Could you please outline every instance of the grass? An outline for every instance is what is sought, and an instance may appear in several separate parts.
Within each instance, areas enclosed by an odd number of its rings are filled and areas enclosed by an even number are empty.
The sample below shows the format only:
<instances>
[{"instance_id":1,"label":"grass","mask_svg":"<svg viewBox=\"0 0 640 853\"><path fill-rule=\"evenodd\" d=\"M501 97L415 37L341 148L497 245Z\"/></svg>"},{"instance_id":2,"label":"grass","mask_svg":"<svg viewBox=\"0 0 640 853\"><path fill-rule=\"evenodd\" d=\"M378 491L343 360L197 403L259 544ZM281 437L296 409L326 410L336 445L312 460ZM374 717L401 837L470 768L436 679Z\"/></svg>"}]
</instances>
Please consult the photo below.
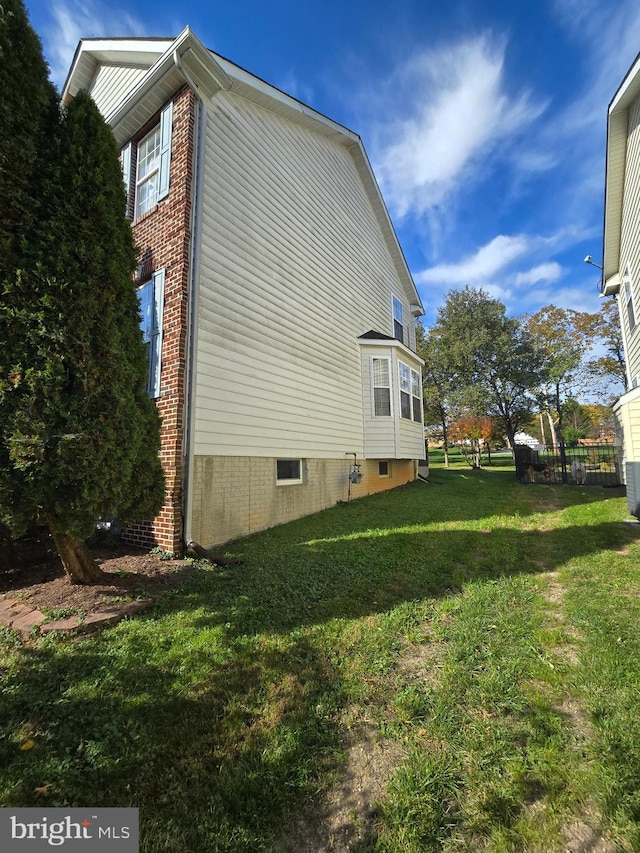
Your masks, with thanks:
<instances>
[{"instance_id":1,"label":"grass","mask_svg":"<svg viewBox=\"0 0 640 853\"><path fill-rule=\"evenodd\" d=\"M366 731L397 745L398 763L388 768L387 793L357 849L390 852L564 850L571 826L591 826L625 851L640 849L640 724L636 710L640 684L640 582L635 571L640 553L640 529L628 523L620 490L518 486L512 470L437 469L432 463L431 484L420 483L351 503L235 543L232 550L246 565L221 571L202 568L143 615L97 634L65 641L49 636L22 647L12 632L1 632L0 759L0 806L138 806L141 812L141 851L289 851L290 829L309 803L319 801L339 774L347 734L356 739Z\"/></svg>"}]
</instances>

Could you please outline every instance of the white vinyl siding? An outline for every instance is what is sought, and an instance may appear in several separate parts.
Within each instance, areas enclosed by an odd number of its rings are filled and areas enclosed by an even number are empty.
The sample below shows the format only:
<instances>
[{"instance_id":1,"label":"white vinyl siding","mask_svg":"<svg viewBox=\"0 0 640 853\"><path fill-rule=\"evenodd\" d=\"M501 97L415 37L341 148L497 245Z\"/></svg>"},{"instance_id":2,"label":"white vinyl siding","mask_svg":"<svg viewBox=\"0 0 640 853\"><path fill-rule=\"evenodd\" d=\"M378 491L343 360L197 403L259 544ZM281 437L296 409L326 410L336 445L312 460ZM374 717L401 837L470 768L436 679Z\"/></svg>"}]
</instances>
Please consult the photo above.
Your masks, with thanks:
<instances>
[{"instance_id":1,"label":"white vinyl siding","mask_svg":"<svg viewBox=\"0 0 640 853\"><path fill-rule=\"evenodd\" d=\"M151 279L140 286L137 290L140 307L141 319L140 325L147 353L149 368L149 375L147 389L151 397L156 398L160 397L161 391L161 363L164 293L164 285L165 271L161 270L154 273Z\"/></svg>"},{"instance_id":2,"label":"white vinyl siding","mask_svg":"<svg viewBox=\"0 0 640 853\"><path fill-rule=\"evenodd\" d=\"M623 200L622 223L620 245L620 261L621 285L619 299L621 322L623 330L626 356L629 378L640 373L640 335L637 328L639 304L640 262L640 98L629 107L628 132ZM633 318L629 313L630 306L633 311ZM634 329L631 319L637 325Z\"/></svg>"},{"instance_id":3,"label":"white vinyl siding","mask_svg":"<svg viewBox=\"0 0 640 853\"><path fill-rule=\"evenodd\" d=\"M108 116L125 98L149 69L143 67L106 63L98 66L89 88L89 92L103 116Z\"/></svg>"},{"instance_id":4,"label":"white vinyl siding","mask_svg":"<svg viewBox=\"0 0 640 853\"><path fill-rule=\"evenodd\" d=\"M622 279L621 293L624 307L626 314L626 320L629 332L633 332L636 325L636 320L633 293L633 284L628 264L627 263Z\"/></svg>"},{"instance_id":5,"label":"white vinyl siding","mask_svg":"<svg viewBox=\"0 0 640 853\"><path fill-rule=\"evenodd\" d=\"M391 288L402 289L394 265L348 148L230 94L221 92L208 104L198 316L195 452L202 455L308 456L343 458L346 450L361 453L363 445L362 372L357 337L369 329L388 329Z\"/></svg>"}]
</instances>

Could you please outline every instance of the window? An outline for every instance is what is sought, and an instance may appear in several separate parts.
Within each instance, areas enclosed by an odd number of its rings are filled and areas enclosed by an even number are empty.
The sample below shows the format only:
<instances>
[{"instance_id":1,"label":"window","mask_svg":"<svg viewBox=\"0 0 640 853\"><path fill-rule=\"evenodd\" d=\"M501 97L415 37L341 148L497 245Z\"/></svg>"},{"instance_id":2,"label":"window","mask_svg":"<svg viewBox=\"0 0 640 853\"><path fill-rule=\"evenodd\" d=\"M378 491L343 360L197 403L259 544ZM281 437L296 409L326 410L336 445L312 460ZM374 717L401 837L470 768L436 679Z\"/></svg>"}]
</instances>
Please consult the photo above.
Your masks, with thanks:
<instances>
[{"instance_id":1,"label":"window","mask_svg":"<svg viewBox=\"0 0 640 853\"><path fill-rule=\"evenodd\" d=\"M388 358L376 358L372 358L373 390L373 414L377 417L387 417L391 416L390 363Z\"/></svg>"},{"instance_id":2,"label":"window","mask_svg":"<svg viewBox=\"0 0 640 853\"><path fill-rule=\"evenodd\" d=\"M142 139L138 146L137 153L136 194L135 212L136 218L140 216L155 205L158 197L159 189L160 159L160 127L159 125Z\"/></svg>"},{"instance_id":3,"label":"window","mask_svg":"<svg viewBox=\"0 0 640 853\"><path fill-rule=\"evenodd\" d=\"M399 366L400 398L400 416L411 421L412 417L410 368L400 361Z\"/></svg>"},{"instance_id":4,"label":"window","mask_svg":"<svg viewBox=\"0 0 640 853\"><path fill-rule=\"evenodd\" d=\"M379 477L389 477L390 472L389 471L389 462L386 460L382 460L378 462L379 472Z\"/></svg>"},{"instance_id":5,"label":"window","mask_svg":"<svg viewBox=\"0 0 640 853\"><path fill-rule=\"evenodd\" d=\"M627 263L622 280L622 298L626 306L629 328L630 333L634 329L636 324L632 288L632 281L629 266Z\"/></svg>"},{"instance_id":6,"label":"window","mask_svg":"<svg viewBox=\"0 0 640 853\"><path fill-rule=\"evenodd\" d=\"M164 296L164 283L165 271L161 270L153 274L152 278L137 289L141 316L140 326L143 334L143 339L146 349L149 368L149 373L147 389L151 397L156 398L160 396L161 353L162 343L162 323Z\"/></svg>"},{"instance_id":7,"label":"window","mask_svg":"<svg viewBox=\"0 0 640 853\"><path fill-rule=\"evenodd\" d=\"M276 462L276 484L281 485L287 484L302 483L302 463L301 459L278 459Z\"/></svg>"},{"instance_id":8,"label":"window","mask_svg":"<svg viewBox=\"0 0 640 853\"><path fill-rule=\"evenodd\" d=\"M172 103L169 103L163 110L160 116L160 122L137 143L130 143L121 151L121 163L129 210L131 209L133 153L135 149L135 184L134 217L138 218L149 210L160 200L168 195L170 170L172 126Z\"/></svg>"},{"instance_id":9,"label":"window","mask_svg":"<svg viewBox=\"0 0 640 853\"><path fill-rule=\"evenodd\" d=\"M404 343L404 329L403 310L403 306L399 299L394 296L393 299L393 317L394 337L398 340Z\"/></svg>"},{"instance_id":10,"label":"window","mask_svg":"<svg viewBox=\"0 0 640 853\"><path fill-rule=\"evenodd\" d=\"M422 389L420 373L412 369L406 364L399 362L400 407L401 413L401 417L421 424L423 420L422 411Z\"/></svg>"},{"instance_id":11,"label":"window","mask_svg":"<svg viewBox=\"0 0 640 853\"><path fill-rule=\"evenodd\" d=\"M411 370L412 401L413 409L413 420L419 423L423 423L422 408L422 384L420 375L416 370Z\"/></svg>"}]
</instances>

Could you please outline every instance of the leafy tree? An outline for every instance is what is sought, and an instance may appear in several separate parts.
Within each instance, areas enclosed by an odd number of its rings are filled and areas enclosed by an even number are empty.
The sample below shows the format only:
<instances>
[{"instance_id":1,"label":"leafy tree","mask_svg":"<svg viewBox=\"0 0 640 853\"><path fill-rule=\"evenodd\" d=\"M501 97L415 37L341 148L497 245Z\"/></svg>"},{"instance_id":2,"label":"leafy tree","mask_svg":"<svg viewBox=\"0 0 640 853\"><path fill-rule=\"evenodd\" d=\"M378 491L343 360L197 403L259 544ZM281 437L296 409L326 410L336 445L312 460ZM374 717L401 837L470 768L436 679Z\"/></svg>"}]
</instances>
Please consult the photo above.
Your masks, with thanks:
<instances>
[{"instance_id":1,"label":"leafy tree","mask_svg":"<svg viewBox=\"0 0 640 853\"><path fill-rule=\"evenodd\" d=\"M622 388L626 387L627 378L621 327L617 302L611 298L603 302L601 311L578 318L578 327L583 330L593 348L602 350L588 359L585 366L590 379L601 384L607 391L612 381L621 384Z\"/></svg>"},{"instance_id":2,"label":"leafy tree","mask_svg":"<svg viewBox=\"0 0 640 853\"><path fill-rule=\"evenodd\" d=\"M499 418L509 443L513 449L515 434L530 416L533 404L532 391L540 381L540 359L526 330L517 319L507 317L505 306L498 300L492 299L483 289L466 287L463 291L450 291L443 306L439 310L433 333L439 356L443 361L443 366L457 390L460 401L477 414L489 414Z\"/></svg>"},{"instance_id":3,"label":"leafy tree","mask_svg":"<svg viewBox=\"0 0 640 853\"><path fill-rule=\"evenodd\" d=\"M461 452L472 468L477 469L481 468L481 457L483 445L491 440L493 425L491 418L468 414L461 417L451 424L450 431L451 438L459 444Z\"/></svg>"},{"instance_id":4,"label":"leafy tree","mask_svg":"<svg viewBox=\"0 0 640 853\"><path fill-rule=\"evenodd\" d=\"M589 348L590 340L585 331L589 324L588 313L547 305L532 315L527 315L525 319L526 328L543 359L543 377L537 392L537 399L541 410L547 416L553 447L557 446L562 437L564 414L564 403L573 396L574 392L584 379L581 373L583 357Z\"/></svg>"},{"instance_id":5,"label":"leafy tree","mask_svg":"<svg viewBox=\"0 0 640 853\"><path fill-rule=\"evenodd\" d=\"M80 93L53 127L47 152L35 166L45 178L33 208L9 228L14 245L21 244L13 268L4 270L0 308L0 519L18 533L35 520L48 525L68 575L76 582L94 581L101 575L83 542L99 516L119 515L126 523L154 516L163 502L164 482L159 457L159 416L146 390L148 368L140 330L137 299L131 280L137 259L130 227L125 217L125 198L115 142L89 95ZM30 245L20 242L15 233L29 220Z\"/></svg>"}]
</instances>

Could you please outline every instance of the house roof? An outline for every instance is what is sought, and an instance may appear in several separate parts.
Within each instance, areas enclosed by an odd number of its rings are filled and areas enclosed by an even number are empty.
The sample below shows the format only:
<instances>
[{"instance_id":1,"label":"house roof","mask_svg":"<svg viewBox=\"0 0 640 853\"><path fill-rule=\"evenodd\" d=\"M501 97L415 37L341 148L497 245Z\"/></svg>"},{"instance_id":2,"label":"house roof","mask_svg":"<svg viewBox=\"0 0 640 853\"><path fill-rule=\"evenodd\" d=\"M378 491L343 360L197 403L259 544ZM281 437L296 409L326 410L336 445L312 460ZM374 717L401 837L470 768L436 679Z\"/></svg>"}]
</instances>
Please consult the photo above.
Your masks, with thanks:
<instances>
[{"instance_id":1,"label":"house roof","mask_svg":"<svg viewBox=\"0 0 640 853\"><path fill-rule=\"evenodd\" d=\"M202 97L209 98L222 90L229 91L267 109L326 136L349 150L376 216L399 278L402 282L415 317L423 315L424 309L360 137L355 133L205 47L188 26L174 39L150 38L125 38L83 39L79 43L62 91L63 103L67 103L77 92L90 86L98 66L103 63L141 68L141 74L127 95L105 118L112 130L119 145L124 144L186 83L194 87Z\"/></svg>"},{"instance_id":2,"label":"house roof","mask_svg":"<svg viewBox=\"0 0 640 853\"><path fill-rule=\"evenodd\" d=\"M391 341L396 339L391 336L372 330L371 330L363 334L358 337L359 340L376 340Z\"/></svg>"},{"instance_id":3,"label":"house roof","mask_svg":"<svg viewBox=\"0 0 640 853\"><path fill-rule=\"evenodd\" d=\"M629 112L629 107L640 94L640 54L638 54L611 101L608 110L605 181L605 202L603 240L603 295L611 295L619 290L620 282L620 246L622 222L623 199Z\"/></svg>"}]
</instances>

